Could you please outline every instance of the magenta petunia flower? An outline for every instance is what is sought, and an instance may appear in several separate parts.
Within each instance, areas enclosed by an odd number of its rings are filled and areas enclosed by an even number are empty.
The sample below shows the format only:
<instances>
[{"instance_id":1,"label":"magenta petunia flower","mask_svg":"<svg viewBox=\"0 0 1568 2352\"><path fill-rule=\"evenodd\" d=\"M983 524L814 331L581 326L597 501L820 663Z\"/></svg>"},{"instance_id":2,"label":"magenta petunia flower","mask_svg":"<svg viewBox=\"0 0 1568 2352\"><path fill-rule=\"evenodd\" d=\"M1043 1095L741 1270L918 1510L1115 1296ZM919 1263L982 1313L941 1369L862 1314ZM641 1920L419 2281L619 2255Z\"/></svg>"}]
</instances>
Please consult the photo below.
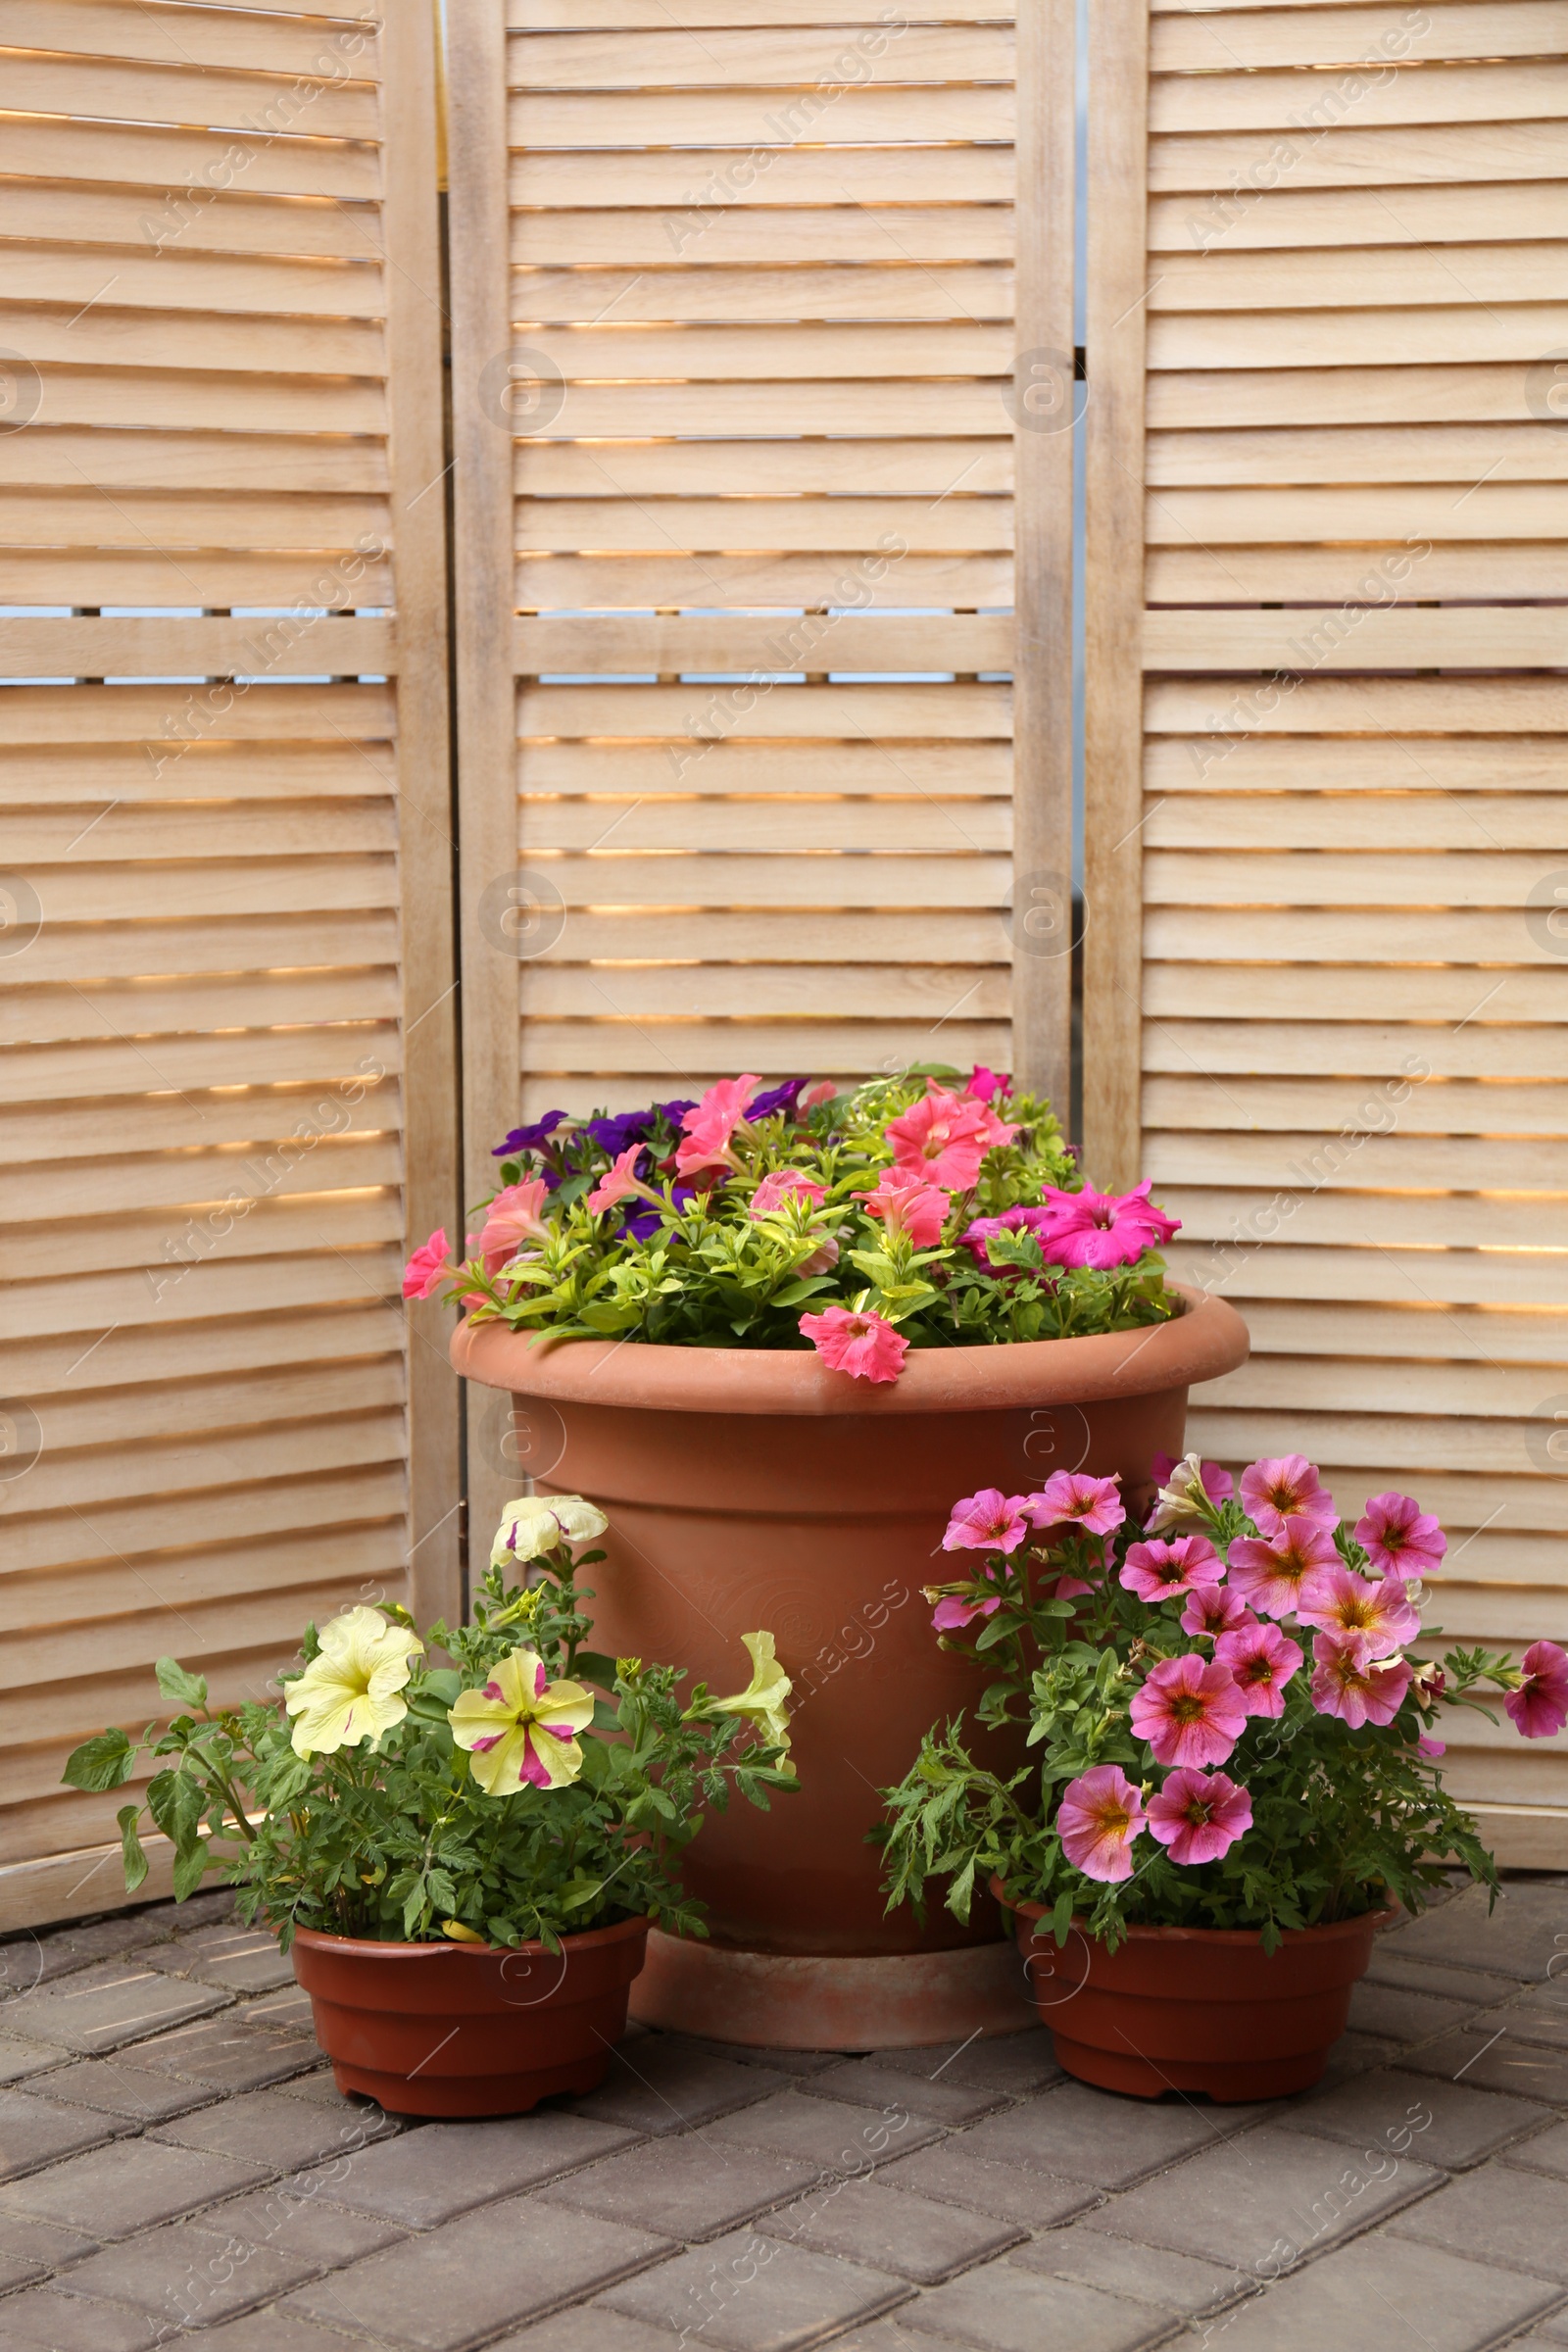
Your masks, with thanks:
<instances>
[{"instance_id":1,"label":"magenta petunia flower","mask_svg":"<svg viewBox=\"0 0 1568 2352\"><path fill-rule=\"evenodd\" d=\"M951 1203L950 1194L913 1170L896 1167L884 1170L875 1191L860 1198L860 1205L868 1215L884 1220L889 1237L906 1233L918 1250L939 1247Z\"/></svg>"},{"instance_id":2,"label":"magenta petunia flower","mask_svg":"<svg viewBox=\"0 0 1568 2352\"><path fill-rule=\"evenodd\" d=\"M1100 1765L1079 1776L1062 1790L1055 1823L1067 1860L1088 1877L1106 1883L1123 1882L1132 1876L1131 1845L1145 1824L1142 1794L1117 1765Z\"/></svg>"},{"instance_id":3,"label":"magenta petunia flower","mask_svg":"<svg viewBox=\"0 0 1568 2352\"><path fill-rule=\"evenodd\" d=\"M1284 1687L1304 1662L1302 1647L1283 1635L1276 1624L1255 1622L1222 1634L1215 1643L1214 1658L1229 1669L1240 1690L1248 1716L1277 1718L1284 1712Z\"/></svg>"},{"instance_id":4,"label":"magenta petunia flower","mask_svg":"<svg viewBox=\"0 0 1568 2352\"><path fill-rule=\"evenodd\" d=\"M976 1064L973 1070L965 1092L968 1097L989 1105L998 1092L1004 1091L1006 1082L1004 1077L984 1066Z\"/></svg>"},{"instance_id":5,"label":"magenta petunia flower","mask_svg":"<svg viewBox=\"0 0 1568 2352\"><path fill-rule=\"evenodd\" d=\"M1231 1475L1218 1464L1204 1459L1200 1465L1201 1486L1211 1501L1217 1504L1232 1498L1236 1489ZM1177 1465L1177 1458L1162 1450L1153 1456L1151 1463L1151 1477L1159 1488L1166 1487Z\"/></svg>"},{"instance_id":6,"label":"magenta petunia flower","mask_svg":"<svg viewBox=\"0 0 1568 2352\"><path fill-rule=\"evenodd\" d=\"M757 1186L748 1212L754 1221L778 1212L791 1199L798 1198L808 1200L814 1206L821 1204L825 1198L825 1187L798 1169L786 1168L766 1174Z\"/></svg>"},{"instance_id":7,"label":"magenta petunia flower","mask_svg":"<svg viewBox=\"0 0 1568 2352\"><path fill-rule=\"evenodd\" d=\"M1523 1738L1531 1739L1555 1737L1568 1721L1568 1652L1554 1642L1541 1640L1525 1650L1519 1666L1523 1679L1518 1688L1504 1696L1504 1708Z\"/></svg>"},{"instance_id":8,"label":"magenta petunia flower","mask_svg":"<svg viewBox=\"0 0 1568 2352\"><path fill-rule=\"evenodd\" d=\"M1244 1699L1228 1667L1191 1652L1156 1663L1130 1704L1133 1733L1148 1741L1156 1761L1163 1765L1201 1767L1226 1762L1246 1725L1247 1713Z\"/></svg>"},{"instance_id":9,"label":"magenta petunia flower","mask_svg":"<svg viewBox=\"0 0 1568 2352\"><path fill-rule=\"evenodd\" d=\"M1406 1596L1405 1588L1397 1576L1387 1576L1377 1585L1338 1563L1313 1572L1305 1579L1296 1608L1300 1623L1329 1632L1361 1638L1368 1658L1391 1655L1420 1632L1419 1613Z\"/></svg>"},{"instance_id":10,"label":"magenta petunia flower","mask_svg":"<svg viewBox=\"0 0 1568 2352\"><path fill-rule=\"evenodd\" d=\"M1409 1663L1402 1659L1377 1660L1368 1657L1359 1637L1319 1631L1313 1646L1312 1703L1318 1712L1338 1716L1354 1729L1369 1723L1386 1727L1396 1716L1413 1678Z\"/></svg>"},{"instance_id":11,"label":"magenta petunia flower","mask_svg":"<svg viewBox=\"0 0 1568 2352\"><path fill-rule=\"evenodd\" d=\"M1041 1236L1042 1251L1050 1262L1063 1266L1106 1269L1133 1262L1149 1249L1162 1247L1179 1228L1179 1222L1151 1204L1152 1180L1147 1180L1126 1196L1103 1196L1088 1189L1074 1194L1043 1186L1040 1204L1050 1211L1050 1222Z\"/></svg>"},{"instance_id":12,"label":"magenta petunia flower","mask_svg":"<svg viewBox=\"0 0 1568 2352\"><path fill-rule=\"evenodd\" d=\"M1030 1531L1025 1495L1004 1496L1000 1490L990 1489L960 1499L952 1506L949 1525L944 1536L942 1547L947 1550L965 1548L1012 1551Z\"/></svg>"},{"instance_id":13,"label":"magenta petunia flower","mask_svg":"<svg viewBox=\"0 0 1568 2352\"><path fill-rule=\"evenodd\" d=\"M819 1314L803 1314L798 1328L809 1339L826 1365L873 1383L891 1383L899 1378L909 1345L886 1319L872 1310L856 1311L833 1305Z\"/></svg>"},{"instance_id":14,"label":"magenta petunia flower","mask_svg":"<svg viewBox=\"0 0 1568 2352\"><path fill-rule=\"evenodd\" d=\"M1337 1565L1338 1556L1332 1534L1320 1522L1304 1516L1289 1515L1273 1537L1237 1538L1229 1545L1228 1558L1231 1581L1252 1609L1264 1616L1283 1619L1297 1609L1303 1585L1316 1572Z\"/></svg>"},{"instance_id":15,"label":"magenta petunia flower","mask_svg":"<svg viewBox=\"0 0 1568 2352\"><path fill-rule=\"evenodd\" d=\"M1256 1622L1239 1594L1228 1587L1199 1583L1189 1592L1179 1621L1182 1629L1191 1635L1215 1637Z\"/></svg>"},{"instance_id":16,"label":"magenta petunia flower","mask_svg":"<svg viewBox=\"0 0 1568 2352\"><path fill-rule=\"evenodd\" d=\"M1446 1550L1446 1540L1435 1515L1422 1512L1414 1499L1392 1491L1370 1497L1353 1531L1356 1541L1366 1549L1372 1567L1385 1576L1392 1575L1414 1581L1438 1568Z\"/></svg>"},{"instance_id":17,"label":"magenta petunia flower","mask_svg":"<svg viewBox=\"0 0 1568 2352\"><path fill-rule=\"evenodd\" d=\"M1098 1478L1082 1472L1056 1471L1050 1476L1043 1491L1026 1498L1023 1508L1038 1529L1046 1530L1071 1522L1081 1525L1088 1534L1107 1535L1124 1521L1126 1514L1119 1494L1117 1477Z\"/></svg>"},{"instance_id":18,"label":"magenta petunia flower","mask_svg":"<svg viewBox=\"0 0 1568 2352\"><path fill-rule=\"evenodd\" d=\"M1252 1811L1249 1791L1221 1772L1206 1774L1186 1767L1171 1772L1147 1806L1147 1826L1177 1865L1200 1865L1221 1857L1252 1825Z\"/></svg>"},{"instance_id":19,"label":"magenta petunia flower","mask_svg":"<svg viewBox=\"0 0 1568 2352\"><path fill-rule=\"evenodd\" d=\"M1226 1573L1213 1544L1201 1534L1191 1534L1171 1539L1158 1538L1130 1545L1120 1573L1119 1583L1148 1603L1154 1604L1191 1592L1195 1585L1215 1586Z\"/></svg>"},{"instance_id":20,"label":"magenta petunia flower","mask_svg":"<svg viewBox=\"0 0 1568 2352\"><path fill-rule=\"evenodd\" d=\"M974 1185L997 1124L986 1106L936 1088L884 1129L884 1137L893 1150L896 1166L912 1172L949 1191L965 1191Z\"/></svg>"},{"instance_id":21,"label":"magenta petunia flower","mask_svg":"<svg viewBox=\"0 0 1568 2352\"><path fill-rule=\"evenodd\" d=\"M1242 1471L1241 1497L1247 1511L1263 1536L1276 1535L1288 1517L1302 1517L1332 1529L1339 1521L1332 1495L1323 1488L1317 1468L1300 1455L1260 1459Z\"/></svg>"}]
</instances>

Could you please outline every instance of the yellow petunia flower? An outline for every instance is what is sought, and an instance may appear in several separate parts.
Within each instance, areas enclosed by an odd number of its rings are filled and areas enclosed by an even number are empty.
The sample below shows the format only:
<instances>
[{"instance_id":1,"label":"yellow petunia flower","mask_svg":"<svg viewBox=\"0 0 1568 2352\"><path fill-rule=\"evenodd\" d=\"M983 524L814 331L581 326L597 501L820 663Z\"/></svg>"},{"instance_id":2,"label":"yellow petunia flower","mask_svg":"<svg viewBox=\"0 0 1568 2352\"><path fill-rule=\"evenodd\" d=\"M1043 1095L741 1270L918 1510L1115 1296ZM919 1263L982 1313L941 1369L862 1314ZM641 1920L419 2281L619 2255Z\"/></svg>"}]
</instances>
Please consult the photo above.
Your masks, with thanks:
<instances>
[{"instance_id":1,"label":"yellow petunia flower","mask_svg":"<svg viewBox=\"0 0 1568 2352\"><path fill-rule=\"evenodd\" d=\"M578 1777L583 1753L574 1735L588 1727L595 1707L592 1691L571 1681L549 1684L542 1660L531 1649L514 1648L494 1667L483 1689L461 1692L449 1715L456 1745L470 1752L470 1772L488 1795L506 1795L528 1784L543 1788L564 1787Z\"/></svg>"},{"instance_id":2,"label":"yellow petunia flower","mask_svg":"<svg viewBox=\"0 0 1568 2352\"><path fill-rule=\"evenodd\" d=\"M785 1703L793 1690L792 1682L775 1657L774 1637L766 1630L743 1635L742 1642L753 1659L754 1673L746 1690L731 1697L710 1702L716 1712L748 1717L756 1723L765 1742L788 1750L790 1718Z\"/></svg>"},{"instance_id":3,"label":"yellow petunia flower","mask_svg":"<svg viewBox=\"0 0 1568 2352\"><path fill-rule=\"evenodd\" d=\"M410 1679L412 1656L424 1648L416 1635L387 1621L377 1609L361 1605L331 1620L320 1630L318 1654L299 1677L286 1686L285 1708L295 1720L290 1744L302 1759L378 1738L405 1717L408 1705L400 1694Z\"/></svg>"},{"instance_id":4,"label":"yellow petunia flower","mask_svg":"<svg viewBox=\"0 0 1568 2352\"><path fill-rule=\"evenodd\" d=\"M591 1503L576 1495L519 1497L505 1504L493 1545L490 1564L497 1567L514 1566L557 1549L564 1542L576 1543L600 1536L608 1527L608 1519Z\"/></svg>"}]
</instances>

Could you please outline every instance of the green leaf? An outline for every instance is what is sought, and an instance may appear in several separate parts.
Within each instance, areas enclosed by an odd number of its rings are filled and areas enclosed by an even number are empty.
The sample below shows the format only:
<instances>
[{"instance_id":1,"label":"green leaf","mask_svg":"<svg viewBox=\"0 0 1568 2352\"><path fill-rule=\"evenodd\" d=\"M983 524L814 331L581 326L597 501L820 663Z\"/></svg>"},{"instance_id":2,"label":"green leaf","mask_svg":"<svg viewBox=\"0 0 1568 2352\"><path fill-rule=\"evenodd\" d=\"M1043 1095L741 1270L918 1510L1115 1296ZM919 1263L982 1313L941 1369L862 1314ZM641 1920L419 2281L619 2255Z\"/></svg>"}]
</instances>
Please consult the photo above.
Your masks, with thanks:
<instances>
[{"instance_id":1,"label":"green leaf","mask_svg":"<svg viewBox=\"0 0 1568 2352\"><path fill-rule=\"evenodd\" d=\"M62 1776L64 1784L88 1791L106 1791L122 1786L129 1776L136 1751L123 1731L112 1729L90 1739L77 1747L67 1760Z\"/></svg>"},{"instance_id":2,"label":"green leaf","mask_svg":"<svg viewBox=\"0 0 1568 2352\"><path fill-rule=\"evenodd\" d=\"M135 1891L147 1878L149 1867L147 1857L138 1838L136 1826L141 1808L136 1805L126 1805L117 1813L117 1823L121 1831L124 1883L127 1891Z\"/></svg>"},{"instance_id":3,"label":"green leaf","mask_svg":"<svg viewBox=\"0 0 1568 2352\"><path fill-rule=\"evenodd\" d=\"M191 1849L176 1853L172 1871L172 1886L176 1901L184 1901L199 1888L209 1865L209 1857L205 1841L198 1839Z\"/></svg>"},{"instance_id":4,"label":"green leaf","mask_svg":"<svg viewBox=\"0 0 1568 2352\"><path fill-rule=\"evenodd\" d=\"M205 1708L208 1695L208 1686L205 1678L189 1674L173 1657L164 1656L155 1661L155 1671L160 1690L171 1704L185 1707Z\"/></svg>"}]
</instances>

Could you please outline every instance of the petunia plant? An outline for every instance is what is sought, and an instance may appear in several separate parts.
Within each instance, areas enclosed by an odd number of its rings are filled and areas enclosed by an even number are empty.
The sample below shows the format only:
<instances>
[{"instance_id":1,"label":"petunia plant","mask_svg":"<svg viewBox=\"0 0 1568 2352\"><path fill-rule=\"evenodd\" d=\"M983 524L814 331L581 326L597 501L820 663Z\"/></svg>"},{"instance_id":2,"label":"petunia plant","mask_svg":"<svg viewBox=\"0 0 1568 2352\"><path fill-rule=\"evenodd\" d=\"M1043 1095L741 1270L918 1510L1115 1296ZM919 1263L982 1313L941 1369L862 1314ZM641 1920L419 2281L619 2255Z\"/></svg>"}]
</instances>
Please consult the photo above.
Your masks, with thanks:
<instances>
[{"instance_id":1,"label":"petunia plant","mask_svg":"<svg viewBox=\"0 0 1568 2352\"><path fill-rule=\"evenodd\" d=\"M1129 1516L1117 1479L1057 1472L1037 1494L984 1491L955 1504L943 1547L970 1560L960 1581L929 1587L935 1637L993 1670L976 1711L980 1724L1023 1740L1028 1762L1000 1772L974 1757L961 1719L932 1730L905 1782L886 1793L889 1901L923 1905L930 1881L946 1881L949 1906L966 1920L977 1883L1043 1909L1059 1944L1075 1922L1113 1948L1132 1924L1258 1930L1270 1950L1284 1932L1362 1914L1394 1900L1417 1910L1449 1862L1494 1886L1496 1873L1474 1823L1443 1787L1439 1705L1481 1708L1489 1687L1524 1738L1554 1737L1568 1721L1568 1654L1549 1641L1533 1643L1520 1658L1462 1647L1417 1661L1422 1576L1442 1563L1446 1542L1436 1519L1398 1493L1375 1494L1349 1527L1312 1465L1299 1454L1251 1463L1236 1492L1226 1471L1194 1455L1153 1464L1160 1489L1142 1522Z\"/></svg>"},{"instance_id":2,"label":"petunia plant","mask_svg":"<svg viewBox=\"0 0 1568 2352\"><path fill-rule=\"evenodd\" d=\"M540 1338L606 1338L707 1347L814 1349L831 1369L875 1383L896 1381L911 1348L992 1345L1134 1329L1179 1312L1158 1252L1177 1225L1151 1201L1149 1183L1120 1198L1089 1191L1050 1108L993 1072L928 1064L845 1092L796 1079L765 1090L752 1073L714 1085L700 1099L572 1122L560 1110L513 1132L499 1150L501 1184L457 1263L441 1230L412 1256L404 1296L426 1298L444 1290L476 1320L497 1318Z\"/></svg>"},{"instance_id":3,"label":"petunia plant","mask_svg":"<svg viewBox=\"0 0 1568 2352\"><path fill-rule=\"evenodd\" d=\"M174 1844L173 1892L183 1900L216 1869L237 1886L240 1917L267 1920L286 1949L298 1928L379 1941L543 1942L630 1916L647 1916L670 1932L703 1934L701 1906L684 1896L674 1872L682 1849L734 1790L765 1811L770 1790L790 1790L788 1681L765 1631L743 1637L754 1670L746 1690L719 1699L701 1685L683 1696L676 1669L596 1653L578 1573L606 1555L572 1548L606 1530L604 1515L581 1497L523 1498L507 1506L469 1625L433 1624L421 1640L402 1607L358 1605L305 1635L302 1666L280 1678L281 1703L212 1708L205 1680L167 1658L158 1664L159 1687L177 1712L135 1740L114 1728L78 1746L66 1765L67 1784L101 1791L124 1786L144 1755L156 1766L142 1798L120 1812L126 1886L133 1890L148 1875L139 1830L144 1810Z\"/></svg>"}]
</instances>

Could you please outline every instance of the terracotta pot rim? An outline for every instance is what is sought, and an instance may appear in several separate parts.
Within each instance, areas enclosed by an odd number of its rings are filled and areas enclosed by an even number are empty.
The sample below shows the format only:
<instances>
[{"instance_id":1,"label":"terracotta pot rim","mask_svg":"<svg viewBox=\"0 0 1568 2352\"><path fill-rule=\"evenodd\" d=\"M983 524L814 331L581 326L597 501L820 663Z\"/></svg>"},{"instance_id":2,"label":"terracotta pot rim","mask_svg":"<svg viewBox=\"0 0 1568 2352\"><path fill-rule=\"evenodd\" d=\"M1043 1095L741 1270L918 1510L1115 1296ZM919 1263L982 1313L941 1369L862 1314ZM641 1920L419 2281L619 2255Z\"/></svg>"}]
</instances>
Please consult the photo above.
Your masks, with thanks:
<instances>
[{"instance_id":1,"label":"terracotta pot rim","mask_svg":"<svg viewBox=\"0 0 1568 2352\"><path fill-rule=\"evenodd\" d=\"M297 1928L293 1942L311 1950L329 1951L350 1955L394 1959L457 1955L474 1960L505 1956L548 1956L548 1948L541 1939L526 1939L514 1945L470 1944L447 1939L426 1942L381 1941ZM652 1925L649 1915L639 1915L602 1927L566 1933L562 1939L564 1949L582 1948L621 1939Z\"/></svg>"},{"instance_id":2,"label":"terracotta pot rim","mask_svg":"<svg viewBox=\"0 0 1568 2352\"><path fill-rule=\"evenodd\" d=\"M1145 1943L1191 1943L1233 1948L1259 1945L1261 1930L1229 1930L1137 1923L1127 1923L1127 1940ZM1397 1906L1388 1906L1342 1920L1318 1923L1301 1930L1284 1930L1281 1945L1307 1941L1322 1942L1363 1933L1370 1924L1374 1932L1394 1922L1399 1915ZM1008 1896L1000 1876L992 1875L989 1889L1004 1906L1022 1919L1033 1921L1047 1916L1048 1906ZM1087 1936L1082 1919L1075 1916L1072 1925Z\"/></svg>"},{"instance_id":3,"label":"terracotta pot rim","mask_svg":"<svg viewBox=\"0 0 1568 2352\"><path fill-rule=\"evenodd\" d=\"M498 1321L460 1325L451 1342L451 1358L459 1373L492 1387L535 1396L606 1406L710 1413L798 1416L876 1416L1091 1402L1156 1394L1217 1377L1246 1361L1250 1342L1243 1318L1224 1300L1173 1283L1185 1309L1169 1322L1129 1332L987 1347L912 1349L898 1382L872 1385L828 1368L813 1351L711 1348L575 1340L539 1344Z\"/></svg>"}]
</instances>

